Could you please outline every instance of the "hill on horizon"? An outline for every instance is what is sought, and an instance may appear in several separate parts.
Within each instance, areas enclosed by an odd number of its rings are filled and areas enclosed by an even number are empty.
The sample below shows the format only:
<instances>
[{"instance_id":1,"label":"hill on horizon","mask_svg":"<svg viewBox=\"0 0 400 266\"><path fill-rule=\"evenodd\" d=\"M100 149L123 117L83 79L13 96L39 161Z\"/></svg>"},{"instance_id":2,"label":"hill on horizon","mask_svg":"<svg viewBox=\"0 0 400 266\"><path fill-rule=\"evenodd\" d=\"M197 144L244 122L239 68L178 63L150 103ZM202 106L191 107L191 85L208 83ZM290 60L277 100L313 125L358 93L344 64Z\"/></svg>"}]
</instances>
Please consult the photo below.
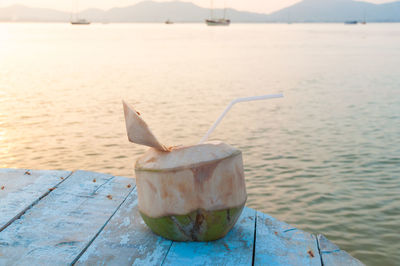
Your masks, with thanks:
<instances>
[{"instance_id":1,"label":"hill on horizon","mask_svg":"<svg viewBox=\"0 0 400 266\"><path fill-rule=\"evenodd\" d=\"M304 0L293 5L270 14L266 14L226 9L227 17L234 22L251 22L255 23L268 22L343 22L347 20L354 20L363 21L365 17L368 22L400 22L400 1L383 4L374 4L365 2L350 0ZM94 22L163 22L169 19L175 22L202 22L210 16L209 9L200 7L192 3L179 1L165 2L143 1L131 6L112 8L108 10L94 9L96 8L86 9L78 14L79 18L84 18ZM33 8L20 5L13 5L5 8L0 8L0 21L31 22L66 22L70 21L72 13L42 8ZM223 17L223 9L216 9L214 12L216 16Z\"/></svg>"},{"instance_id":2,"label":"hill on horizon","mask_svg":"<svg viewBox=\"0 0 400 266\"><path fill-rule=\"evenodd\" d=\"M365 2L350 0L304 0L291 6L280 10L269 15L269 20L280 22L286 21L291 22L342 22L352 20L363 21L364 19L370 22L400 22L400 1L383 4L376 4Z\"/></svg>"}]
</instances>

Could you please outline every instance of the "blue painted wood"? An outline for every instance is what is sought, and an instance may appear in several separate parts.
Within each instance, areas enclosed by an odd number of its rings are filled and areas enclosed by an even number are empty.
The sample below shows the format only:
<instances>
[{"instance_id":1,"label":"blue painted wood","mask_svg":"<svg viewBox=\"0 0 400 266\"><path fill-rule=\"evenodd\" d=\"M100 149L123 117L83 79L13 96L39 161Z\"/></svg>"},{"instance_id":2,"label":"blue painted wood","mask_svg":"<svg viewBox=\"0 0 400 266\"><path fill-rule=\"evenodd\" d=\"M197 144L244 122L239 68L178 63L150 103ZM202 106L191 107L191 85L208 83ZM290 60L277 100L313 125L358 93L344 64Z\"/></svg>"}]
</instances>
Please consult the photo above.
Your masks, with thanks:
<instances>
[{"instance_id":1,"label":"blue painted wood","mask_svg":"<svg viewBox=\"0 0 400 266\"><path fill-rule=\"evenodd\" d=\"M254 265L321 265L321 260L316 239L315 236L303 231L297 229L266 214L257 212L256 232L255 255Z\"/></svg>"},{"instance_id":2,"label":"blue painted wood","mask_svg":"<svg viewBox=\"0 0 400 266\"><path fill-rule=\"evenodd\" d=\"M320 235L318 240L311 234L301 231L268 215L245 208L238 222L230 233L223 239L206 243L186 243L169 241L153 234L145 225L138 213L136 189L134 190L135 180L103 174L83 171L77 171L67 178L69 171L30 171L14 169L0 169L0 220L10 224L0 232L0 265L64 265L74 263L88 265L171 265L251 265L254 259L254 265L321 265L322 260L327 265L364 265ZM15 207L15 211L6 217L3 213L10 212Z\"/></svg>"},{"instance_id":3,"label":"blue painted wood","mask_svg":"<svg viewBox=\"0 0 400 266\"><path fill-rule=\"evenodd\" d=\"M254 236L255 214L255 210L245 207L237 223L227 236L219 240L211 242L174 242L164 262L164 265L251 265L252 263Z\"/></svg>"},{"instance_id":4,"label":"blue painted wood","mask_svg":"<svg viewBox=\"0 0 400 266\"><path fill-rule=\"evenodd\" d=\"M318 235L318 241L319 247L321 254L323 265L328 266L344 265L349 266L359 266L364 265L362 262L356 259L350 255L346 252L342 250L337 246L331 242L322 235Z\"/></svg>"},{"instance_id":5,"label":"blue painted wood","mask_svg":"<svg viewBox=\"0 0 400 266\"><path fill-rule=\"evenodd\" d=\"M171 241L155 235L150 230L145 224L140 216L138 210L136 188L126 200L104 229L94 241L81 258L77 261L76 265L117 265L121 266L126 265L161 265L173 241Z\"/></svg>"},{"instance_id":6,"label":"blue painted wood","mask_svg":"<svg viewBox=\"0 0 400 266\"><path fill-rule=\"evenodd\" d=\"M56 187L68 177L72 173L68 171L38 170L18 169L0 169L0 232L32 206L36 203L43 197L49 193L52 188Z\"/></svg>"},{"instance_id":7,"label":"blue painted wood","mask_svg":"<svg viewBox=\"0 0 400 266\"><path fill-rule=\"evenodd\" d=\"M50 193L0 233L0 265L66 265L74 261L87 247L133 189L126 186L133 183L132 179L111 176L103 174L81 171L75 172L57 188Z\"/></svg>"}]
</instances>

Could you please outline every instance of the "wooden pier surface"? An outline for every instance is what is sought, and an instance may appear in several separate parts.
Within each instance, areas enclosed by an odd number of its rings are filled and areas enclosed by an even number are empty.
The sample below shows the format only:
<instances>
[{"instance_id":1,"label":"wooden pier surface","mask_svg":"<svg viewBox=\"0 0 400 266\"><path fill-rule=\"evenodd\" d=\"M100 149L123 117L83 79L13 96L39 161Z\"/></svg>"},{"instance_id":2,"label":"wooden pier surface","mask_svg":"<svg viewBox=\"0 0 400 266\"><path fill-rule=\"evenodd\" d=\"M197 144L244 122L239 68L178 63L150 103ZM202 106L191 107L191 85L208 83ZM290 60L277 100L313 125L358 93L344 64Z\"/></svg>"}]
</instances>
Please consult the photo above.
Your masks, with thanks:
<instances>
[{"instance_id":1,"label":"wooden pier surface","mask_svg":"<svg viewBox=\"0 0 400 266\"><path fill-rule=\"evenodd\" d=\"M155 235L145 225L138 212L135 179L84 171L66 171L11 169L0 169L0 265L180 265L364 265L321 235L317 236L297 229L268 215L246 207L236 225L226 237L217 241L202 243L174 242Z\"/></svg>"}]
</instances>

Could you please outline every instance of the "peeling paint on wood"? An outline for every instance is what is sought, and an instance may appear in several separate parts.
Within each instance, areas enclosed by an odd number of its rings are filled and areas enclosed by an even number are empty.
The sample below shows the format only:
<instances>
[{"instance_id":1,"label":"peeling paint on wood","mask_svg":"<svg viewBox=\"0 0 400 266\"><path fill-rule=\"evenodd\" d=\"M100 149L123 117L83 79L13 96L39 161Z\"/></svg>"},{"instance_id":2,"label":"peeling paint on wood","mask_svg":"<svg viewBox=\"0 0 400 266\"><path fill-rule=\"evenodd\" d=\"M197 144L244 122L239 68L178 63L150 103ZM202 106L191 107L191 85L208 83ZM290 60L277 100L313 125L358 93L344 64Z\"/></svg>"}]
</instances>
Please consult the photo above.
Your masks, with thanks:
<instances>
[{"instance_id":1,"label":"peeling paint on wood","mask_svg":"<svg viewBox=\"0 0 400 266\"><path fill-rule=\"evenodd\" d=\"M151 231L144 223L138 211L136 189L129 196L101 233L78 261L75 265L161 265L173 241L165 239L154 234Z\"/></svg>"},{"instance_id":2,"label":"peeling paint on wood","mask_svg":"<svg viewBox=\"0 0 400 266\"><path fill-rule=\"evenodd\" d=\"M266 214L257 212L255 253L254 264L255 265L321 265L321 259L319 254L317 242L315 236L303 231L297 229Z\"/></svg>"},{"instance_id":3,"label":"peeling paint on wood","mask_svg":"<svg viewBox=\"0 0 400 266\"><path fill-rule=\"evenodd\" d=\"M21 265L63 265L72 263L77 256L87 247L96 235L115 212L123 201L132 190L126 188L127 184L132 183L131 179L83 171L75 172L48 195L0 233L0 265L16 264ZM111 201L105 197L109 194L114 196ZM96 183L91 182L94 178L98 179Z\"/></svg>"},{"instance_id":4,"label":"peeling paint on wood","mask_svg":"<svg viewBox=\"0 0 400 266\"><path fill-rule=\"evenodd\" d=\"M318 235L318 241L319 247L321 254L323 265L326 266L347 265L345 266L360 266L364 265L364 264L350 255L346 252L342 250L337 246L331 242L322 235Z\"/></svg>"},{"instance_id":5,"label":"peeling paint on wood","mask_svg":"<svg viewBox=\"0 0 400 266\"><path fill-rule=\"evenodd\" d=\"M223 238L219 240L210 242L174 242L165 260L163 265L251 265L252 263L254 237L255 215L255 210L245 207L235 227Z\"/></svg>"},{"instance_id":6,"label":"peeling paint on wood","mask_svg":"<svg viewBox=\"0 0 400 266\"><path fill-rule=\"evenodd\" d=\"M64 181L60 177L66 178L72 173L68 171L36 170L18 169L0 169L0 187L4 188L0 192L0 232L16 219L50 191L48 190L55 187L60 183Z\"/></svg>"},{"instance_id":7,"label":"peeling paint on wood","mask_svg":"<svg viewBox=\"0 0 400 266\"><path fill-rule=\"evenodd\" d=\"M75 262L79 265L253 265L318 265L364 265L355 259L322 236L316 237L277 220L270 216L245 207L236 225L225 238L211 242L173 242L153 234L143 221L138 211L137 198L134 179L115 177L104 174L82 171L78 171L69 176L70 172L64 171L38 171L10 169L0 169L0 191L0 226L6 224L0 232L0 265L68 265Z\"/></svg>"}]
</instances>

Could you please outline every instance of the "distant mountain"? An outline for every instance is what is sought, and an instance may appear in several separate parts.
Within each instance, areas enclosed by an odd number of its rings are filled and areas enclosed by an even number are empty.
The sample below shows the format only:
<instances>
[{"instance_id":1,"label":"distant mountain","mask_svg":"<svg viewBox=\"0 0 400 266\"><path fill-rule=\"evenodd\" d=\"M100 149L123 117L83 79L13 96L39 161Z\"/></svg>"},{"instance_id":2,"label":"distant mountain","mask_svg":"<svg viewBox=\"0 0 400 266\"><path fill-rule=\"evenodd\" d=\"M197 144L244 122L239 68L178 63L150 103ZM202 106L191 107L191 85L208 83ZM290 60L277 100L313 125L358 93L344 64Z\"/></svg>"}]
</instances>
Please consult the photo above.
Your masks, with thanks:
<instances>
[{"instance_id":1,"label":"distant mountain","mask_svg":"<svg viewBox=\"0 0 400 266\"><path fill-rule=\"evenodd\" d=\"M144 1L131 6L119 8L113 8L106 11L98 9L88 9L78 13L78 17L87 19L93 22L163 22L169 19L175 22L202 22L211 15L209 9L197 6L192 3L176 1L174 2L162 2ZM15 5L5 8L0 8L0 21L25 21L30 22L34 21L41 22L46 22L50 21L59 22L66 22L70 20L71 14L66 12L57 11L49 9L32 8L19 5ZM269 15L242 11L238 11L233 9L226 9L227 17L236 22L266 22ZM223 16L223 9L217 9L213 11L218 16Z\"/></svg>"},{"instance_id":2,"label":"distant mountain","mask_svg":"<svg viewBox=\"0 0 400 266\"><path fill-rule=\"evenodd\" d=\"M56 22L69 21L71 15L65 12L50 9L38 8L32 8L20 5L13 5L5 8L0 8L0 21L22 21L37 22L35 21L42 22Z\"/></svg>"},{"instance_id":3,"label":"distant mountain","mask_svg":"<svg viewBox=\"0 0 400 266\"><path fill-rule=\"evenodd\" d=\"M384 4L374 4L365 2L349 0L303 0L303 1L286 8L280 10L269 15L269 21L286 22L343 22L349 20L353 20L364 21L364 16L368 22L400 22L400 1Z\"/></svg>"},{"instance_id":4,"label":"distant mountain","mask_svg":"<svg viewBox=\"0 0 400 266\"><path fill-rule=\"evenodd\" d=\"M227 9L227 17L234 22L342 22L348 20L356 20L361 21L366 17L367 22L400 22L400 1L384 4L373 4L365 2L349 0L304 0L291 6L270 14L265 14L239 11L234 9ZM188 2L172 1L174 2L162 2L144 1L135 5L119 8L114 8L105 11L100 9L87 9L80 13L78 17L87 19L93 22L155 22L159 23L169 19L176 22L202 22L209 17L210 12L209 9L200 7ZM6 8L0 8L0 21L53 22L66 22L70 20L71 14L67 12L38 8L31 8L19 5L14 5ZM218 16L223 17L223 9L218 9L213 12Z\"/></svg>"},{"instance_id":5,"label":"distant mountain","mask_svg":"<svg viewBox=\"0 0 400 266\"><path fill-rule=\"evenodd\" d=\"M211 15L209 9L203 8L188 2L181 2L177 1L173 2L162 2L144 1L132 6L121 8L114 8L106 12L106 16L108 20L118 22L163 22L168 19L177 22L202 22ZM261 14L239 11L232 9L227 9L227 14L232 21L249 22L266 22L268 17L266 14ZM217 9L214 11L217 16L223 16L223 10Z\"/></svg>"}]
</instances>

